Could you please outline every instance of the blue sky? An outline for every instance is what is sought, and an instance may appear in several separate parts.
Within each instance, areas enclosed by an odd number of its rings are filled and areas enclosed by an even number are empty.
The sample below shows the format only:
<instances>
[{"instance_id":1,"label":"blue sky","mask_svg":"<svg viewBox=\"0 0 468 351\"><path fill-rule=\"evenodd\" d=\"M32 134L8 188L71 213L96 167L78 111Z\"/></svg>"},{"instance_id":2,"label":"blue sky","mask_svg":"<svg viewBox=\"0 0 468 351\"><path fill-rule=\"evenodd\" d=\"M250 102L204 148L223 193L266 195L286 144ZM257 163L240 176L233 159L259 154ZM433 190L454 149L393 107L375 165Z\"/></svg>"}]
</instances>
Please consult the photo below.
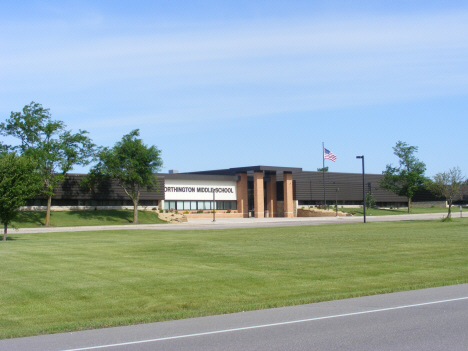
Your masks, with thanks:
<instances>
[{"instance_id":1,"label":"blue sky","mask_svg":"<svg viewBox=\"0 0 468 351\"><path fill-rule=\"evenodd\" d=\"M0 120L4 120L30 102L35 101L50 109L53 118L64 121L71 130L86 129L96 144L110 146L133 129L139 129L144 142L162 149L164 170L191 171L257 165L287 166L315 170L322 165L322 143L339 157L336 162L326 161L332 172L361 172L361 164L356 155L366 155L366 173L381 173L389 163L397 164L392 148L399 139L420 148L417 157L426 163L428 177L458 165L467 175L468 47L468 4L464 1L326 1L223 1L3 1L0 6ZM86 172L86 168L76 168L75 172Z\"/></svg>"}]
</instances>

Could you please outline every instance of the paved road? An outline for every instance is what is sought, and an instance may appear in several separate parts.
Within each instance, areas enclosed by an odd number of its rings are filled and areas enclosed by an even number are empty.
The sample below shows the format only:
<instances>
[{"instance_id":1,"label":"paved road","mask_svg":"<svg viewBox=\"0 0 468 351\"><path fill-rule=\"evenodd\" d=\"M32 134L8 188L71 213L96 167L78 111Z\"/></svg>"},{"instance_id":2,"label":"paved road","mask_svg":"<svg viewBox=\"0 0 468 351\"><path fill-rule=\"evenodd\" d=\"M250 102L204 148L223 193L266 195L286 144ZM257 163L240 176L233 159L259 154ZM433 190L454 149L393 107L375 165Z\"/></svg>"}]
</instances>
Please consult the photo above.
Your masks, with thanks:
<instances>
[{"instance_id":1,"label":"paved road","mask_svg":"<svg viewBox=\"0 0 468 351\"><path fill-rule=\"evenodd\" d=\"M278 217L276 218L254 218L218 219L213 224L212 219L192 219L188 222L184 223L164 224L113 225L105 226L58 227L40 228L25 228L17 230L9 229L9 234L20 233L62 232L73 231L108 230L140 229L163 230L195 230L218 229L246 228L257 227L278 227L293 226L316 225L350 223L359 223L363 222L363 217L339 217L285 218ZM431 214L389 215L387 216L368 216L366 221L371 222L396 221L416 220L439 219L443 217L445 213L433 213ZM2 228L0 234L4 233Z\"/></svg>"},{"instance_id":2,"label":"paved road","mask_svg":"<svg viewBox=\"0 0 468 351\"><path fill-rule=\"evenodd\" d=\"M131 351L162 350L166 351L255 350L259 351L292 350L425 350L468 350L468 284L452 286L404 292L266 310L124 327L5 340L0 340L0 351L58 351L68 350Z\"/></svg>"}]
</instances>

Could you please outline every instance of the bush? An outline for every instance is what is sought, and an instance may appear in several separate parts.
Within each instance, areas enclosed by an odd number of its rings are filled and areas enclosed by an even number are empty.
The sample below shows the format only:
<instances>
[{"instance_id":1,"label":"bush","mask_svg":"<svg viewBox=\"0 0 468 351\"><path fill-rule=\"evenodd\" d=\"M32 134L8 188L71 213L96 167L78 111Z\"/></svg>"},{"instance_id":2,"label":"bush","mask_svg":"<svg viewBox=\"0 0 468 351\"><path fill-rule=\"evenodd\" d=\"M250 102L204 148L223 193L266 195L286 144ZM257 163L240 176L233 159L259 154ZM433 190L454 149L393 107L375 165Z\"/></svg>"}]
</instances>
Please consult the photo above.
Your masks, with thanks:
<instances>
[{"instance_id":1,"label":"bush","mask_svg":"<svg viewBox=\"0 0 468 351\"><path fill-rule=\"evenodd\" d=\"M163 213L164 211L165 210L161 209L160 208L159 213Z\"/></svg>"},{"instance_id":2,"label":"bush","mask_svg":"<svg viewBox=\"0 0 468 351\"><path fill-rule=\"evenodd\" d=\"M182 213L187 214L191 213L187 210L186 210Z\"/></svg>"},{"instance_id":3,"label":"bush","mask_svg":"<svg viewBox=\"0 0 468 351\"><path fill-rule=\"evenodd\" d=\"M203 213L203 210L198 210L197 213Z\"/></svg>"},{"instance_id":4,"label":"bush","mask_svg":"<svg viewBox=\"0 0 468 351\"><path fill-rule=\"evenodd\" d=\"M227 213L231 213L231 210L229 209L225 212Z\"/></svg>"}]
</instances>

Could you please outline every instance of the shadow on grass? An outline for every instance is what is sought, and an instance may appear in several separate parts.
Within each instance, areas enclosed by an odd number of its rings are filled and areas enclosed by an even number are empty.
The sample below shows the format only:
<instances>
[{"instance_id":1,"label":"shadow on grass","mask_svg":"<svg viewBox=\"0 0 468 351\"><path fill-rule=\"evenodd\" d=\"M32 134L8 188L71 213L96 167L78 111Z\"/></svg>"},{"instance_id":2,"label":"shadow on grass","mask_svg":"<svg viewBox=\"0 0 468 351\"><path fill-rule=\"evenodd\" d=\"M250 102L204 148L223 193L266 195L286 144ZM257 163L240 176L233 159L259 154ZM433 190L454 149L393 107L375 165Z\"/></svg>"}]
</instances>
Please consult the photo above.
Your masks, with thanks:
<instances>
[{"instance_id":1,"label":"shadow on grass","mask_svg":"<svg viewBox=\"0 0 468 351\"><path fill-rule=\"evenodd\" d=\"M15 241L20 239L20 238L16 236L11 236L8 232L7 236L6 241ZM2 238L3 240L3 234L1 234Z\"/></svg>"},{"instance_id":2,"label":"shadow on grass","mask_svg":"<svg viewBox=\"0 0 468 351\"><path fill-rule=\"evenodd\" d=\"M17 216L13 222L22 223L29 223L34 224L40 226L44 226L45 222L46 212L42 211L36 211L38 212L33 211L27 212L19 212Z\"/></svg>"},{"instance_id":3,"label":"shadow on grass","mask_svg":"<svg viewBox=\"0 0 468 351\"><path fill-rule=\"evenodd\" d=\"M120 223L124 222L133 223L133 211L102 210L97 210L95 211L74 211L66 212L66 216L75 217L79 218L83 220L96 220L98 221Z\"/></svg>"}]
</instances>

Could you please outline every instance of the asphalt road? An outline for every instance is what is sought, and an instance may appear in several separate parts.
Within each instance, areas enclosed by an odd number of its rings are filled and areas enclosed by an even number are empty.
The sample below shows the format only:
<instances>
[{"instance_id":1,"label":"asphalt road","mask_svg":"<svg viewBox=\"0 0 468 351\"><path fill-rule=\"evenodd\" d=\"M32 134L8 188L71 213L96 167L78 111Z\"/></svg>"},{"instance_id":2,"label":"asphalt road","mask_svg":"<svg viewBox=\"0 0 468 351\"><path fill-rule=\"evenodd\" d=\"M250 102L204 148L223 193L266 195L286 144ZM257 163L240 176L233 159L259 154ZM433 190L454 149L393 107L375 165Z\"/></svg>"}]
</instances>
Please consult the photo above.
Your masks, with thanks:
<instances>
[{"instance_id":1,"label":"asphalt road","mask_svg":"<svg viewBox=\"0 0 468 351\"><path fill-rule=\"evenodd\" d=\"M468 340L468 284L380 295L273 309L132 326L5 340L0 340L0 351L21 351L25 350L44 351L81 351L88 350L111 351L131 351L162 350L166 351L255 350L360 350L426 350L467 350Z\"/></svg>"},{"instance_id":2,"label":"asphalt road","mask_svg":"<svg viewBox=\"0 0 468 351\"><path fill-rule=\"evenodd\" d=\"M294 226L317 225L331 224L354 223L363 223L363 217L315 217L305 218L301 217L289 218L275 217L277 218L247 218L225 219L217 219L215 223L210 219L192 219L188 222L184 223L164 224L152 224L93 226L67 227L57 227L25 228L17 230L9 229L8 234L29 233L54 232L86 231L95 230L115 230L138 229L165 230L196 230L219 229L247 228L260 227L279 227ZM444 217L444 213L432 213L430 214L392 215L384 216L367 216L367 222L399 221L437 219ZM452 217L458 217L458 213L454 213ZM4 233L2 228L0 234Z\"/></svg>"}]
</instances>

